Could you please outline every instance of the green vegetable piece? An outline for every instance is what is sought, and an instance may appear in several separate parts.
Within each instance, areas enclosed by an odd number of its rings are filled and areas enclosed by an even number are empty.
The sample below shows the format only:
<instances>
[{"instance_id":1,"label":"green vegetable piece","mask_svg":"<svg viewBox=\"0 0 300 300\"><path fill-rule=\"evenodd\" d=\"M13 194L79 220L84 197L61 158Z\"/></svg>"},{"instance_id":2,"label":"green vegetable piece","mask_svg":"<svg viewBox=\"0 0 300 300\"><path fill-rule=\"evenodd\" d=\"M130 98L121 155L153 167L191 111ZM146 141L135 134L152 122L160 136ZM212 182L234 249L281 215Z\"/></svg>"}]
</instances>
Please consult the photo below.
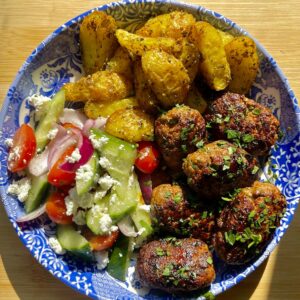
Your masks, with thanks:
<instances>
[{"instance_id":1,"label":"green vegetable piece","mask_svg":"<svg viewBox=\"0 0 300 300\"><path fill-rule=\"evenodd\" d=\"M92 261L93 257L90 245L88 241L77 231L75 229L72 225L58 225L57 228L57 238L63 248L69 252L69 253L82 260L88 261Z\"/></svg>"},{"instance_id":2,"label":"green vegetable piece","mask_svg":"<svg viewBox=\"0 0 300 300\"><path fill-rule=\"evenodd\" d=\"M54 123L56 123L59 117L62 113L64 108L65 102L65 92L62 90L55 95L49 104L49 107L47 113L39 123L36 129L35 133L37 144L37 149L43 150L48 142L47 134L53 127Z\"/></svg>"},{"instance_id":3,"label":"green vegetable piece","mask_svg":"<svg viewBox=\"0 0 300 300\"><path fill-rule=\"evenodd\" d=\"M130 258L132 254L132 245L133 241L132 238L127 237L123 235L120 235L113 249L107 268L107 272L113 277L119 280L124 281L125 281L126 277L127 270L129 265Z\"/></svg>"},{"instance_id":4,"label":"green vegetable piece","mask_svg":"<svg viewBox=\"0 0 300 300\"><path fill-rule=\"evenodd\" d=\"M41 204L41 203L45 201L49 190L50 186L47 179L47 175L43 175L38 177L32 176L31 179L31 187L29 191L28 197L25 203L25 209L26 213L29 213L33 211L38 208Z\"/></svg>"}]
</instances>

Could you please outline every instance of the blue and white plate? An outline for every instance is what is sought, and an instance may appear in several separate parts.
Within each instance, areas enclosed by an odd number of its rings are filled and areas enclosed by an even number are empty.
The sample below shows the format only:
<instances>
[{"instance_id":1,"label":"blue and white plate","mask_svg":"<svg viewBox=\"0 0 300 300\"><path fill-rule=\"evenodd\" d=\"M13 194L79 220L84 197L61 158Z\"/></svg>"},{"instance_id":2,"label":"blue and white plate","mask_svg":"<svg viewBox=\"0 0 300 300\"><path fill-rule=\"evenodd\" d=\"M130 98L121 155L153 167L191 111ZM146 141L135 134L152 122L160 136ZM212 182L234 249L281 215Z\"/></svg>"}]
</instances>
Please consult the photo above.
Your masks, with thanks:
<instances>
[{"instance_id":1,"label":"blue and white plate","mask_svg":"<svg viewBox=\"0 0 300 300\"><path fill-rule=\"evenodd\" d=\"M84 294L96 299L173 299L172 296L157 291L144 288L133 273L133 267L130 268L127 282L123 283L110 277L105 271L98 271L94 266L77 263L69 257L56 255L49 246L47 238L55 233L55 226L45 217L21 226L15 222L16 218L24 213L22 205L14 198L6 194L11 177L7 170L7 150L4 144L5 139L12 136L18 127L24 122L28 122L30 108L24 99L35 93L51 96L57 92L64 83L78 79L81 75L82 69L78 39L79 25L83 18L92 11L88 11L64 24L54 32L33 51L19 71L7 94L0 116L1 131L0 138L0 187L1 197L8 215L19 237L37 260L55 276L73 288ZM261 173L261 180L268 179L276 184L287 198L288 206L286 213L275 233L274 237L260 257L248 264L236 267L228 266L220 261L216 260L217 278L211 286L211 293L217 295L237 284L260 265L274 249L287 229L292 219L298 204L300 194L299 181L300 166L299 162L300 150L300 142L299 133L300 121L299 117L300 111L295 97L287 81L274 60L257 42L260 60L260 70L251 91L251 98L270 108L279 119L284 137L272 151L272 155ZM95 10L102 10L111 15L118 21L119 26L133 31L139 24L152 16L172 11L176 9L184 10L192 14L199 20L204 20L223 30L235 35L248 35L245 31L233 22L219 14L199 6L169 1L126 0L102 6ZM274 164L281 167L272 170Z\"/></svg>"}]
</instances>

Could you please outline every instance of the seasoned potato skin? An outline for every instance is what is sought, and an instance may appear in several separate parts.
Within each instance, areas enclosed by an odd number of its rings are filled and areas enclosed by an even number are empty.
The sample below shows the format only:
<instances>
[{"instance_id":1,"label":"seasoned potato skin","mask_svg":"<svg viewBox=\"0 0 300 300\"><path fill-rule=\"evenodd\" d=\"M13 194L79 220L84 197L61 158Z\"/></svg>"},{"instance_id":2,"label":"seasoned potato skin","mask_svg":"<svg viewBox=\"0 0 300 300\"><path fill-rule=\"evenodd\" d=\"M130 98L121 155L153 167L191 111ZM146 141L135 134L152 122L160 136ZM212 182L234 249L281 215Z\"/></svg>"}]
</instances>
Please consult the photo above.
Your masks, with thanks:
<instances>
[{"instance_id":1,"label":"seasoned potato skin","mask_svg":"<svg viewBox=\"0 0 300 300\"><path fill-rule=\"evenodd\" d=\"M131 81L127 79L124 75L113 72L107 71L100 71L85 77L80 78L77 82L64 84L64 88L67 101L80 101L85 102L89 100L93 101L102 102L108 102L125 98L129 96L132 92L133 87Z\"/></svg>"},{"instance_id":2,"label":"seasoned potato skin","mask_svg":"<svg viewBox=\"0 0 300 300\"><path fill-rule=\"evenodd\" d=\"M153 189L151 201L151 211L152 219L154 220L159 231L172 236L183 237L188 237L199 238L210 246L215 223L214 211L210 208L204 207L195 207L188 201L188 197L183 188L178 185L162 184Z\"/></svg>"},{"instance_id":3,"label":"seasoned potato skin","mask_svg":"<svg viewBox=\"0 0 300 300\"><path fill-rule=\"evenodd\" d=\"M228 64L222 39L218 31L213 26L206 22L197 22L192 28L190 36L191 41L196 45L200 53L199 73L203 78L207 84L210 88L217 91L224 90L228 85L231 79L229 62Z\"/></svg>"},{"instance_id":4,"label":"seasoned potato skin","mask_svg":"<svg viewBox=\"0 0 300 300\"><path fill-rule=\"evenodd\" d=\"M153 38L151 37L144 37L136 34L130 33L122 29L118 29L116 32L116 36L121 46L126 48L129 52L138 56L142 55L147 51L155 49L158 50L162 50L172 54L178 53L182 50L182 45L180 41L176 41L175 39L166 37Z\"/></svg>"},{"instance_id":5,"label":"seasoned potato skin","mask_svg":"<svg viewBox=\"0 0 300 300\"><path fill-rule=\"evenodd\" d=\"M200 91L196 86L197 85L193 84L184 103L188 106L197 110L202 114L206 111L208 105L203 95Z\"/></svg>"},{"instance_id":6,"label":"seasoned potato skin","mask_svg":"<svg viewBox=\"0 0 300 300\"><path fill-rule=\"evenodd\" d=\"M183 164L183 170L188 178L187 181L190 187L197 192L199 196L210 201L218 200L220 196L224 196L228 192L236 188L248 186L256 180L258 168L258 163L257 159L249 154L244 150L233 145L226 141L217 141L204 145L204 147L188 155Z\"/></svg>"},{"instance_id":7,"label":"seasoned potato skin","mask_svg":"<svg viewBox=\"0 0 300 300\"><path fill-rule=\"evenodd\" d=\"M105 128L106 132L112 135L130 142L148 141L152 141L154 138L154 121L151 116L147 114L137 107L133 107L131 108L121 109L114 112L108 119Z\"/></svg>"},{"instance_id":8,"label":"seasoned potato skin","mask_svg":"<svg viewBox=\"0 0 300 300\"><path fill-rule=\"evenodd\" d=\"M155 120L155 139L167 166L176 174L182 172L182 161L188 153L194 152L197 148L196 144L203 139L206 140L206 131L204 118L201 115L197 110L184 106L178 106L180 107L175 107Z\"/></svg>"},{"instance_id":9,"label":"seasoned potato skin","mask_svg":"<svg viewBox=\"0 0 300 300\"><path fill-rule=\"evenodd\" d=\"M229 63L231 72L231 80L228 86L228 90L235 93L244 94L248 93L255 79L258 72L259 66L259 60L256 48L255 42L250 38L246 36L242 36L238 37L235 37L232 41L225 45L225 49L228 63Z\"/></svg>"},{"instance_id":10,"label":"seasoned potato skin","mask_svg":"<svg viewBox=\"0 0 300 300\"><path fill-rule=\"evenodd\" d=\"M251 187L241 189L231 202L229 202L221 212L217 222L217 231L214 237L214 244L215 250L218 256L227 263L234 265L243 264L247 262L260 252L272 237L276 227L280 226L280 220L285 212L286 204L286 199L273 184L260 182L256 181ZM249 237L248 231L251 230L251 237L252 233L257 240L252 246L253 239ZM245 240L235 240L238 236L246 235ZM228 236L234 237L230 242Z\"/></svg>"},{"instance_id":11,"label":"seasoned potato skin","mask_svg":"<svg viewBox=\"0 0 300 300\"><path fill-rule=\"evenodd\" d=\"M111 102L106 102L100 103L102 102L88 101L86 102L84 107L84 111L88 118L93 119L95 119L101 116L102 117L108 117L113 113L118 110L132 107L137 106L139 105L137 100L134 96L129 98L125 98L120 100L116 100Z\"/></svg>"},{"instance_id":12,"label":"seasoned potato skin","mask_svg":"<svg viewBox=\"0 0 300 300\"><path fill-rule=\"evenodd\" d=\"M275 116L273 115L271 110L253 100L247 98L243 95L232 93L226 93L210 104L209 108L205 116L206 121L210 124L210 128L207 129L213 139L226 139L232 142L240 145L248 152L254 155L260 156L267 155L270 149L276 142L278 138L279 128L279 122ZM229 133L239 132L238 137Z\"/></svg>"},{"instance_id":13,"label":"seasoned potato skin","mask_svg":"<svg viewBox=\"0 0 300 300\"><path fill-rule=\"evenodd\" d=\"M119 73L124 75L128 78L131 79L133 78L132 61L129 53L126 49L122 47L118 47L113 56L107 63L105 67L106 70L113 72Z\"/></svg>"},{"instance_id":14,"label":"seasoned potato skin","mask_svg":"<svg viewBox=\"0 0 300 300\"><path fill-rule=\"evenodd\" d=\"M110 59L114 52L117 47L117 40L115 36L115 32L117 28L117 24L113 17L109 16L103 12L96 11L85 17L80 27L80 42L83 66L84 70L86 74L91 74L96 72L102 69L106 61Z\"/></svg>"},{"instance_id":15,"label":"seasoned potato skin","mask_svg":"<svg viewBox=\"0 0 300 300\"><path fill-rule=\"evenodd\" d=\"M217 30L221 37L224 47L234 39L234 36L227 32L217 29Z\"/></svg>"},{"instance_id":16,"label":"seasoned potato skin","mask_svg":"<svg viewBox=\"0 0 300 300\"><path fill-rule=\"evenodd\" d=\"M150 242L144 245L140 250L137 261L137 270L140 278L144 283L150 287L157 288L173 293L197 290L209 286L215 278L215 271L212 262L212 256L206 244L200 240L191 238L181 239L169 238Z\"/></svg>"},{"instance_id":17,"label":"seasoned potato skin","mask_svg":"<svg viewBox=\"0 0 300 300\"><path fill-rule=\"evenodd\" d=\"M190 14L182 11L175 11L170 13L157 16L152 18L147 21L143 27L139 29L136 33L142 36L149 37L170 37L175 39L179 39L188 36L191 30L192 25L196 22L194 17Z\"/></svg>"},{"instance_id":18,"label":"seasoned potato skin","mask_svg":"<svg viewBox=\"0 0 300 300\"><path fill-rule=\"evenodd\" d=\"M140 59L137 59L134 63L134 84L136 93L136 97L139 103L140 107L148 113L153 114L157 114L159 110L159 102L156 96L152 90L148 81L142 68L142 64Z\"/></svg>"},{"instance_id":19,"label":"seasoned potato skin","mask_svg":"<svg viewBox=\"0 0 300 300\"><path fill-rule=\"evenodd\" d=\"M163 51L155 50L147 51L142 57L142 68L150 84L153 91L160 102L160 105L165 108L169 108L177 104L182 104L187 95L189 90L190 84L190 79L186 70L184 66L181 61L177 59L173 56Z\"/></svg>"}]
</instances>

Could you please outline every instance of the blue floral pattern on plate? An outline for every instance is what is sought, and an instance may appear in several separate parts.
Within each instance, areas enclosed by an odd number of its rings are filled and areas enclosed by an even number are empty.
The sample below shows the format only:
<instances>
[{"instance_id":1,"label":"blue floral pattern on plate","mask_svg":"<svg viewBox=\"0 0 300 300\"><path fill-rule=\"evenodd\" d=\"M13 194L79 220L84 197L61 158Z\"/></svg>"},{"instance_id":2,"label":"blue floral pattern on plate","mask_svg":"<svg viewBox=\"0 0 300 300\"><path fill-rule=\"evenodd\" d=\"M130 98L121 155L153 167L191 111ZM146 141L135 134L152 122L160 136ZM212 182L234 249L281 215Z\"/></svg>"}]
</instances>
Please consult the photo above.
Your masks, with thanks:
<instances>
[{"instance_id":1,"label":"blue floral pattern on plate","mask_svg":"<svg viewBox=\"0 0 300 300\"><path fill-rule=\"evenodd\" d=\"M55 234L55 225L45 217L22 225L16 223L16 218L24 213L22 206L16 199L7 194L7 188L11 180L11 176L7 170L7 149L3 146L6 138L11 137L20 124L29 121L30 107L25 99L36 92L46 96L51 96L56 93L63 84L69 81L74 81L81 76L82 70L78 40L79 25L83 18L92 11L88 11L64 24L55 31L34 50L19 71L7 94L0 116L0 123L2 128L0 134L0 187L1 197L10 220L20 238L35 258L55 276L76 290L95 299L174 299L174 297L158 291L144 288L134 273L130 271L127 282L123 283L112 278L104 271L98 271L95 266L76 262L69 255L62 256L55 254L48 245L48 237ZM260 70L250 93L250 97L269 107L280 120L284 137L272 151L272 155L261 173L261 179L273 181L281 190L288 200L288 209L275 233L274 237L263 253L252 262L242 266L229 266L215 258L216 264L217 276L210 290L212 294L216 295L237 284L260 265L268 256L279 242L291 222L299 201L300 191L300 153L299 117L300 111L295 96L289 86L287 81L274 60L257 42L260 60ZM219 14L203 7L170 1L138 0L126 0L105 5L96 9L105 11L116 19L120 27L133 31L143 22L152 16L178 9L184 10L192 14L199 20L205 20L217 27L235 35L248 34L233 22ZM280 169L272 169L273 163L280 165ZM278 179L273 179L275 173ZM134 266L134 259L130 262ZM198 299L204 298L199 295Z\"/></svg>"}]
</instances>

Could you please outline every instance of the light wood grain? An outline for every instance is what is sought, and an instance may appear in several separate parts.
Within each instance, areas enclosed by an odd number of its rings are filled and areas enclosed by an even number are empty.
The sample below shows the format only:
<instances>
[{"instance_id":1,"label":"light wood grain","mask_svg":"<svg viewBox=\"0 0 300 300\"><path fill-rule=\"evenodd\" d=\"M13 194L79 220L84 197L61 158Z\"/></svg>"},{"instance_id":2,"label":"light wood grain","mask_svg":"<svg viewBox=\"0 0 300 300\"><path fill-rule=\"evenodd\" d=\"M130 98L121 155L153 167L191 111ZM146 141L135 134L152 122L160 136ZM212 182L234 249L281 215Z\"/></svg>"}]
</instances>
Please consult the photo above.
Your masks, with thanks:
<instances>
[{"instance_id":1,"label":"light wood grain","mask_svg":"<svg viewBox=\"0 0 300 300\"><path fill-rule=\"evenodd\" d=\"M76 0L64 1L54 0L50 1L26 0L0 0L0 102L4 99L10 84L21 65L35 47L48 35L60 25L75 16L89 9L105 3L105 1L88 1ZM223 14L244 28L263 44L266 49L271 53L287 77L296 95L300 96L300 0L271 1L267 0L253 1L229 0L225 1L189 1L199 4ZM19 240L7 218L2 205L0 205L0 300L13 299L31 300L35 299L46 300L54 299L58 300L67 299L86 299L86 297L79 294L56 279L34 260ZM293 222L276 251L270 256L269 260L240 284L222 295L217 299L226 300L232 299L273 300L281 300L286 299L293 300L300 299L300 286L299 282L300 268L300 217L298 212Z\"/></svg>"}]
</instances>

